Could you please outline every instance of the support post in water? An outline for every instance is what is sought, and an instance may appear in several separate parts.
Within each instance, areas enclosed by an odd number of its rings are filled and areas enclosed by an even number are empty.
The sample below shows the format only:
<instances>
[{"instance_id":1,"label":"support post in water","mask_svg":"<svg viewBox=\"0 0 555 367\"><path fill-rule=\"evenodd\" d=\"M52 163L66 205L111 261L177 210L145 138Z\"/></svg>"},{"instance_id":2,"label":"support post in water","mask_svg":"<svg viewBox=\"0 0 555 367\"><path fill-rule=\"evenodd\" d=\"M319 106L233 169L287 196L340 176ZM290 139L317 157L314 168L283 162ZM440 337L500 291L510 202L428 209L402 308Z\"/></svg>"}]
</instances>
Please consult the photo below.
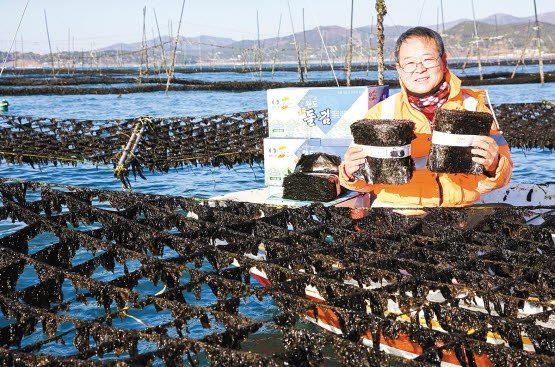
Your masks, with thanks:
<instances>
[{"instance_id":1,"label":"support post in water","mask_svg":"<svg viewBox=\"0 0 555 367\"><path fill-rule=\"evenodd\" d=\"M272 66L272 79L274 78L275 64L278 50L279 46L280 36L280 31L282 18L282 14L280 12L280 15L278 27L278 31L277 35L276 46L273 59Z\"/></svg>"},{"instance_id":2,"label":"support post in water","mask_svg":"<svg viewBox=\"0 0 555 367\"><path fill-rule=\"evenodd\" d=\"M538 49L539 67L541 85L543 86L544 84L543 61L542 52L541 40L540 35L540 30L537 13L536 1L534 0L535 23L536 37L537 47Z\"/></svg>"},{"instance_id":3,"label":"support post in water","mask_svg":"<svg viewBox=\"0 0 555 367\"><path fill-rule=\"evenodd\" d=\"M260 39L259 24L259 19L258 8L256 12L257 28L257 54L259 69L259 80L262 80L262 55Z\"/></svg>"},{"instance_id":4,"label":"support post in water","mask_svg":"<svg viewBox=\"0 0 555 367\"><path fill-rule=\"evenodd\" d=\"M55 68L54 57L52 51L51 43L49 33L48 23L47 20L46 11L44 8L44 13L46 28L48 41L49 47L50 56L51 60L52 74L53 78L55 78Z\"/></svg>"},{"instance_id":5,"label":"support post in water","mask_svg":"<svg viewBox=\"0 0 555 367\"><path fill-rule=\"evenodd\" d=\"M299 47L297 42L295 33L294 28L292 15L289 0L288 2L288 6L291 24L293 36L294 43L296 52L299 80L300 82L304 82L304 78L303 73L301 66L300 53Z\"/></svg>"},{"instance_id":6,"label":"support post in water","mask_svg":"<svg viewBox=\"0 0 555 367\"><path fill-rule=\"evenodd\" d=\"M480 54L479 41L480 41L477 30L476 20L475 15L474 4L473 0L471 0L474 28L474 38L473 42L475 42L477 60L479 71L480 80L483 80L483 76L481 62Z\"/></svg>"},{"instance_id":7,"label":"support post in water","mask_svg":"<svg viewBox=\"0 0 555 367\"><path fill-rule=\"evenodd\" d=\"M304 57L304 72L307 77L308 75L308 55L306 33L305 26L304 7L302 10L303 34L304 42L304 44L303 59Z\"/></svg>"},{"instance_id":8,"label":"support post in water","mask_svg":"<svg viewBox=\"0 0 555 367\"><path fill-rule=\"evenodd\" d=\"M376 0L377 21L376 25L377 41L378 65L378 84L383 86L384 82L384 71L385 67L384 62L384 57L383 53L384 49L384 28L383 24L384 18L387 13L386 5L385 4L385 0Z\"/></svg>"},{"instance_id":9,"label":"support post in water","mask_svg":"<svg viewBox=\"0 0 555 367\"><path fill-rule=\"evenodd\" d=\"M134 127L133 131L124 149L120 158L117 166L114 172L115 177L119 179L122 183L122 189L130 189L130 186L127 169L129 162L128 157L133 155L136 150L145 128L146 124L152 120L148 117L140 117Z\"/></svg>"},{"instance_id":10,"label":"support post in water","mask_svg":"<svg viewBox=\"0 0 555 367\"><path fill-rule=\"evenodd\" d=\"M354 0L351 0L351 10L350 27L350 31L348 47L347 54L347 86L350 86L351 72L352 57L353 27L353 12Z\"/></svg>"},{"instance_id":11,"label":"support post in water","mask_svg":"<svg viewBox=\"0 0 555 367\"><path fill-rule=\"evenodd\" d=\"M183 0L181 10L180 19L176 36L171 63L170 70L169 69L170 72L167 77L167 80L165 92L167 96L167 94L169 90L171 78L173 78L177 48L179 37L180 29L184 10L185 0ZM199 46L200 48L200 43Z\"/></svg>"}]
</instances>

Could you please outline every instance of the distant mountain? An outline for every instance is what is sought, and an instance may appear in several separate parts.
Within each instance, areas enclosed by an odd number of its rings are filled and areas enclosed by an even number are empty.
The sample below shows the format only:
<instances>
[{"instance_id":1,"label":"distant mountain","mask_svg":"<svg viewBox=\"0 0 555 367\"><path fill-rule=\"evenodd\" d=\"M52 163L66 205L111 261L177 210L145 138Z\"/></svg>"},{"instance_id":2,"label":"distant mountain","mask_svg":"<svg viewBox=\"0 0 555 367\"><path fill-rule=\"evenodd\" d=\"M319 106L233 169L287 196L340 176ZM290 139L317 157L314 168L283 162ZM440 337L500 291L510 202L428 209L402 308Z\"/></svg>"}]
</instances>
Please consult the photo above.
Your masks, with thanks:
<instances>
[{"instance_id":1,"label":"distant mountain","mask_svg":"<svg viewBox=\"0 0 555 367\"><path fill-rule=\"evenodd\" d=\"M534 16L522 17L517 17L507 14L495 14L479 20L481 23L485 23L495 25L497 17L497 24L500 25L516 24L521 23L528 23L529 21L534 22L535 18ZM538 14L538 21L551 24L555 24L555 11L553 12L549 12Z\"/></svg>"},{"instance_id":2,"label":"distant mountain","mask_svg":"<svg viewBox=\"0 0 555 367\"><path fill-rule=\"evenodd\" d=\"M511 52L519 54L524 47L531 48L536 48L530 43L535 34L532 23L523 23L499 25L477 22L477 27L478 35L482 40L480 47L487 52L503 49L507 52ZM446 31L446 35L444 37L446 45L453 50L467 50L470 43L473 39L474 35L474 26L472 21L466 21L455 26ZM540 22L541 35L544 40L552 39L555 35L555 25L547 23ZM544 52L548 52L553 49L551 42L544 42Z\"/></svg>"},{"instance_id":3,"label":"distant mountain","mask_svg":"<svg viewBox=\"0 0 555 367\"><path fill-rule=\"evenodd\" d=\"M226 47L235 49L233 58L247 57L244 54L258 47L257 40L247 40L235 41L229 38L206 36L202 35L195 37L184 37L180 36L180 40L184 45L182 52L189 54L192 60L203 56L209 57L211 53L216 52L221 56L227 55L231 52L225 50ZM306 31L306 41L309 46L320 48L321 42L320 31L326 45L330 45L336 48L344 48L348 38L348 29L340 26L322 26L319 33L317 27ZM534 16L524 17L517 17L507 14L495 14L476 21L482 25L495 25L497 17L498 30L500 34L512 33L516 36L522 30L520 25L517 30L506 29L501 27L517 24L523 24L527 27L528 22L534 20ZM376 33L375 27L365 26L353 29L353 43L361 47L371 44L375 48L375 36L369 41L370 36ZM294 49L295 38L291 35L281 36L278 43L277 37L260 40L263 49ZM397 37L411 26L385 26L384 30L385 36L385 48L390 49L394 47L394 43ZM142 42L124 44L120 43L105 47L96 51L122 51L127 52L141 50ZM471 19L459 19L445 23L445 33L452 34L452 30L458 32L461 28L460 24L468 24ZM545 23L545 27L555 24L555 12L548 12L537 15L541 23ZM294 35L300 47L305 44L303 32L299 32ZM162 40L165 44L165 49L170 51L169 36L163 36ZM159 38L147 40L149 46L159 45ZM442 31L442 25L433 24L426 27Z\"/></svg>"},{"instance_id":4,"label":"distant mountain","mask_svg":"<svg viewBox=\"0 0 555 367\"><path fill-rule=\"evenodd\" d=\"M212 36L200 35L202 36L190 37L179 37L180 42L192 44L203 44L210 47L218 47L227 46L237 41L235 41L229 38L216 37ZM136 42L134 43L119 43L98 49L97 51L119 51L121 50L125 52L134 51L138 50L142 48L142 42ZM155 46L160 44L160 38L155 38L153 39L147 39L147 46ZM170 40L170 36L162 36L161 38L163 43L165 44L165 48L170 49L168 44Z\"/></svg>"},{"instance_id":5,"label":"distant mountain","mask_svg":"<svg viewBox=\"0 0 555 367\"><path fill-rule=\"evenodd\" d=\"M235 41L231 38L207 36L186 37L180 36L176 56L176 64L181 65L216 63L239 63L243 64L258 63L259 59L264 63L271 63L274 59L278 62L295 62L297 55L294 43L300 48L303 59L305 42L308 47L306 53L310 63L327 62L328 55L332 62L345 62L349 32L347 28L339 26L323 26L298 32L294 35L290 34L260 40L261 49L258 48L258 41L254 39ZM481 39L480 46L485 56L499 54L518 57L524 47L532 48L532 17L517 17L506 14L496 14L477 21L478 34ZM162 63L159 37L146 40L149 47L148 55L139 52L143 47L142 42L116 44L82 55L81 62L93 65L137 65L144 62L159 68ZM459 19L445 24L445 31L439 25L427 25L431 28L439 30L443 35L450 58L465 58L474 36L474 25L470 19ZM377 44L375 25L353 28L353 58L359 61L375 60ZM541 20L541 34L544 41L544 53L555 52L555 45L551 41L555 36L555 12L539 14ZM392 59L396 40L399 35L414 25L384 26L385 40L385 59ZM174 44L169 36L162 36L166 59L170 56ZM45 56L41 62L50 62ZM324 51L323 42L326 47Z\"/></svg>"}]
</instances>

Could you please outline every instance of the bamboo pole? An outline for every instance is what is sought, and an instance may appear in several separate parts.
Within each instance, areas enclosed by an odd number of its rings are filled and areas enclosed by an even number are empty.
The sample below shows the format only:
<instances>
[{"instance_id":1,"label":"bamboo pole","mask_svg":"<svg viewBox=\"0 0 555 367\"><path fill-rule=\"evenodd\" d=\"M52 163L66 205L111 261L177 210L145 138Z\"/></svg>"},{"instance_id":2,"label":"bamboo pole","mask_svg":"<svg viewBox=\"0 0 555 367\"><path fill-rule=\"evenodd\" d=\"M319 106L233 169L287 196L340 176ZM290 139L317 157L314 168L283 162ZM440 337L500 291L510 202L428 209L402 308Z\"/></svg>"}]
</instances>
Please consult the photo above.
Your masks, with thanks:
<instances>
[{"instance_id":1,"label":"bamboo pole","mask_svg":"<svg viewBox=\"0 0 555 367\"><path fill-rule=\"evenodd\" d=\"M13 56L14 54L13 67L15 69L17 69L17 53L18 55L17 48L17 42L15 39L14 44L14 51Z\"/></svg>"},{"instance_id":2,"label":"bamboo pole","mask_svg":"<svg viewBox=\"0 0 555 367\"><path fill-rule=\"evenodd\" d=\"M68 76L70 73L70 59L71 55L70 46L70 28L68 28L68 53L67 66Z\"/></svg>"},{"instance_id":3,"label":"bamboo pole","mask_svg":"<svg viewBox=\"0 0 555 367\"><path fill-rule=\"evenodd\" d=\"M155 19L157 29L158 33L159 40L161 49L161 53L163 62L164 68L166 75L168 75L168 66L165 54L164 45L161 36L159 25L155 9L153 7L153 11Z\"/></svg>"},{"instance_id":4,"label":"bamboo pole","mask_svg":"<svg viewBox=\"0 0 555 367\"><path fill-rule=\"evenodd\" d=\"M143 9L143 43L145 59L145 73L147 80L149 77L149 63L148 50L148 46L146 32L146 5Z\"/></svg>"},{"instance_id":5,"label":"bamboo pole","mask_svg":"<svg viewBox=\"0 0 555 367\"><path fill-rule=\"evenodd\" d=\"M301 68L300 52L296 38L291 10L290 6L290 2L288 0L288 5L289 13L291 24L293 35L294 42L296 53L298 70L299 80L300 82L304 82L304 78L302 69Z\"/></svg>"},{"instance_id":6,"label":"bamboo pole","mask_svg":"<svg viewBox=\"0 0 555 367\"><path fill-rule=\"evenodd\" d=\"M175 60L177 49L179 37L180 29L181 26L184 9L185 4L185 0L183 0L181 9L180 20L178 26L178 28L175 42L173 52L171 64L170 69L170 74L172 75L168 75L166 87L165 92L167 94L169 90L170 82L171 78L173 78L173 74L175 65Z\"/></svg>"},{"instance_id":7,"label":"bamboo pole","mask_svg":"<svg viewBox=\"0 0 555 367\"><path fill-rule=\"evenodd\" d=\"M351 0L351 11L350 26L350 30L348 46L347 53L347 86L350 86L352 57L352 53L353 31L353 16L354 0Z\"/></svg>"},{"instance_id":8,"label":"bamboo pole","mask_svg":"<svg viewBox=\"0 0 555 367\"><path fill-rule=\"evenodd\" d=\"M302 20L303 28L304 48L303 52L304 64L304 72L307 77L308 75L308 56L307 45L306 34L305 25L304 8L302 8Z\"/></svg>"},{"instance_id":9,"label":"bamboo pole","mask_svg":"<svg viewBox=\"0 0 555 367\"><path fill-rule=\"evenodd\" d=\"M498 59L497 63L499 67L500 65L500 55L499 42L499 38L497 41L497 51ZM498 28L497 15L495 15L495 37L497 38L499 33L498 32Z\"/></svg>"},{"instance_id":10,"label":"bamboo pole","mask_svg":"<svg viewBox=\"0 0 555 367\"><path fill-rule=\"evenodd\" d=\"M442 23L442 36L445 32L444 19L443 0L440 0L441 15Z\"/></svg>"},{"instance_id":11,"label":"bamboo pole","mask_svg":"<svg viewBox=\"0 0 555 367\"><path fill-rule=\"evenodd\" d=\"M261 45L260 41L259 22L259 15L258 10L257 8L256 14L257 34L257 55L259 70L259 80L262 80L262 62Z\"/></svg>"},{"instance_id":12,"label":"bamboo pole","mask_svg":"<svg viewBox=\"0 0 555 367\"><path fill-rule=\"evenodd\" d=\"M74 36L72 36L72 75L75 75L76 66L75 55L75 47Z\"/></svg>"},{"instance_id":13,"label":"bamboo pole","mask_svg":"<svg viewBox=\"0 0 555 367\"><path fill-rule=\"evenodd\" d=\"M525 55L526 50L532 40L531 37L530 22L529 22L527 34L527 38L526 40L520 56L517 62L510 78L511 79L513 79L517 71L519 64L523 62Z\"/></svg>"},{"instance_id":14,"label":"bamboo pole","mask_svg":"<svg viewBox=\"0 0 555 367\"><path fill-rule=\"evenodd\" d=\"M275 63L279 46L280 35L280 31L282 18L282 14L280 12L280 15L278 27L278 31L277 35L276 46L272 64L272 80L274 77Z\"/></svg>"},{"instance_id":15,"label":"bamboo pole","mask_svg":"<svg viewBox=\"0 0 555 367\"><path fill-rule=\"evenodd\" d=\"M46 11L44 8L44 13L46 28L48 41L50 54L52 69L52 75L54 79L55 77L55 72L54 57L52 51L51 43L49 33L48 23L47 20Z\"/></svg>"},{"instance_id":16,"label":"bamboo pole","mask_svg":"<svg viewBox=\"0 0 555 367\"><path fill-rule=\"evenodd\" d=\"M384 71L385 67L383 50L384 52L384 29L383 22L384 18L387 13L387 9L385 4L385 0L376 0L377 22L376 26L377 38L378 67L378 84L383 86L384 82Z\"/></svg>"},{"instance_id":17,"label":"bamboo pole","mask_svg":"<svg viewBox=\"0 0 555 367\"><path fill-rule=\"evenodd\" d=\"M473 0L469 0L471 1L473 17L474 29L474 42L476 42L476 52L479 71L480 76L480 80L483 80L482 66L481 63L480 54L479 39L477 29L476 20L475 15L474 4Z\"/></svg>"},{"instance_id":18,"label":"bamboo pole","mask_svg":"<svg viewBox=\"0 0 555 367\"><path fill-rule=\"evenodd\" d=\"M536 0L534 0L535 23L536 37L538 52L539 63L540 77L541 84L543 87L544 83L543 60L542 54L542 50L540 34L540 29L537 14Z\"/></svg>"},{"instance_id":19,"label":"bamboo pole","mask_svg":"<svg viewBox=\"0 0 555 367\"><path fill-rule=\"evenodd\" d=\"M142 82L143 74L143 65L144 59L143 55L144 49L144 15L146 10L146 6L144 7L143 8L143 35L141 43L140 57L141 63L140 61L139 78L139 84L143 83Z\"/></svg>"},{"instance_id":20,"label":"bamboo pole","mask_svg":"<svg viewBox=\"0 0 555 367\"><path fill-rule=\"evenodd\" d=\"M373 31L372 33L373 23L373 15L371 19L371 20L369 36L368 40L369 44L368 51L368 56L366 72L366 76L370 75L369 74L369 70L371 59L372 41Z\"/></svg>"}]
</instances>

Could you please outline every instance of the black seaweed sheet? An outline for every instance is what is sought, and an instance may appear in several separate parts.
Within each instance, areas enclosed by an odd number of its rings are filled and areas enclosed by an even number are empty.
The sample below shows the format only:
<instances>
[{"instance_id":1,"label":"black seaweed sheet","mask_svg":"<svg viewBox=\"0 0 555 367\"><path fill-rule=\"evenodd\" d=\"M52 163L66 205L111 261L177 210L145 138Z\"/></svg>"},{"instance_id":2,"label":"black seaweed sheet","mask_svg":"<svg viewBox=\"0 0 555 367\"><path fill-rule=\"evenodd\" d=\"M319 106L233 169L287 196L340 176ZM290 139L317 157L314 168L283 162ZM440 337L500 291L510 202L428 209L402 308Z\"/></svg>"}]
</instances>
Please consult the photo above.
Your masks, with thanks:
<instances>
[{"instance_id":1,"label":"black seaweed sheet","mask_svg":"<svg viewBox=\"0 0 555 367\"><path fill-rule=\"evenodd\" d=\"M320 152L310 154L303 154L300 158L293 173L285 177L283 185L284 189L282 198L295 200L327 202L336 199L340 190L338 175L338 167L341 162L341 157Z\"/></svg>"},{"instance_id":2,"label":"black seaweed sheet","mask_svg":"<svg viewBox=\"0 0 555 367\"><path fill-rule=\"evenodd\" d=\"M303 154L299 160L295 168L295 172L312 173L326 173L338 175L338 167L341 163L341 158L337 156L325 153L319 152L318 153L308 154Z\"/></svg>"},{"instance_id":3,"label":"black seaweed sheet","mask_svg":"<svg viewBox=\"0 0 555 367\"><path fill-rule=\"evenodd\" d=\"M415 138L413 121L407 120L382 120L364 119L356 122L351 125L351 132L354 139L354 143L361 145L388 147L403 146L409 144ZM354 174L355 178L364 180L370 183L379 184L407 184L412 177L414 162L412 158L409 156L401 158L381 158L367 157L365 166L363 166Z\"/></svg>"},{"instance_id":4,"label":"black seaweed sheet","mask_svg":"<svg viewBox=\"0 0 555 367\"><path fill-rule=\"evenodd\" d=\"M287 199L309 201L328 202L336 199L340 190L339 179L337 175L316 173L304 173L296 172L285 177L283 185L283 198Z\"/></svg>"},{"instance_id":5,"label":"black seaweed sheet","mask_svg":"<svg viewBox=\"0 0 555 367\"><path fill-rule=\"evenodd\" d=\"M492 117L489 113L481 112L438 109L435 116L435 131L454 134L469 135L480 135L489 136L492 121ZM433 172L454 173L463 173L479 175L483 173L484 165L472 162L472 147L462 147L434 144L432 144L427 164L428 169Z\"/></svg>"}]
</instances>

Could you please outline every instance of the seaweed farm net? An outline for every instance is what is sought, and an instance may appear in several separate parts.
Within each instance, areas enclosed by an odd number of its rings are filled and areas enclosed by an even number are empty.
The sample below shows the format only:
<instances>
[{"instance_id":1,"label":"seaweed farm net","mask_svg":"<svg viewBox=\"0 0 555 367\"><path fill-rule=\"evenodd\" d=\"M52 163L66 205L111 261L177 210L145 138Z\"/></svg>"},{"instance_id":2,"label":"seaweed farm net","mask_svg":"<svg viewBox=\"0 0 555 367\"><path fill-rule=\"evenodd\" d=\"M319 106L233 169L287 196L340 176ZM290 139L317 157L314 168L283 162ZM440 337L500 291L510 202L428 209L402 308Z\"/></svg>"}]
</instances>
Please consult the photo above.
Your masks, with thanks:
<instances>
[{"instance_id":1,"label":"seaweed farm net","mask_svg":"<svg viewBox=\"0 0 555 367\"><path fill-rule=\"evenodd\" d=\"M241 163L259 163L263 161L263 140L267 135L267 111L252 111L211 117L152 118L144 117L120 120L82 120L0 115L0 159L10 163L27 163L32 165L53 164L76 164L80 162L109 165L113 167L118 178L127 183L129 170L135 175L142 175L143 170L166 172L171 168L197 164L229 167ZM555 118L553 103L547 101L542 103L504 104L494 107L507 140L512 148L555 148ZM129 142L136 141L135 146Z\"/></svg>"},{"instance_id":2,"label":"seaweed farm net","mask_svg":"<svg viewBox=\"0 0 555 367\"><path fill-rule=\"evenodd\" d=\"M135 175L141 176L144 168L153 171L166 172L172 168L188 165L232 166L239 163L260 163L263 159L263 139L267 134L266 114L263 110L237 113L232 115L218 115L205 118L192 117L174 118L153 118L143 117L134 119L114 120L86 120L0 116L0 158L10 163L27 163L32 165L55 164L76 164L80 162L109 165L115 170L116 176L124 182L128 181L129 170Z\"/></svg>"},{"instance_id":3,"label":"seaweed farm net","mask_svg":"<svg viewBox=\"0 0 555 367\"><path fill-rule=\"evenodd\" d=\"M555 364L555 274L549 264L553 264L554 207L543 207L543 213L532 213L527 209L508 207L480 207L460 209L429 209L426 217L405 217L384 209L368 211L365 218L353 220L349 209L316 205L295 209L281 208L234 202L205 202L184 198L66 187L54 188L31 182L1 182L0 219L15 222L0 240L0 309L4 318L0 328L0 365L144 365L152 363L231 366L312 366L332 363L352 366L401 365L438 365L441 361L464 366L546 366ZM270 316L249 314L249 305L271 297L277 310ZM274 335L280 346L270 351L255 344L259 334ZM37 276L36 282L23 288L17 284L33 268ZM412 353L400 353L396 341L403 339L412 346ZM160 286L152 292L140 287L146 280ZM333 332L326 333L306 323L307 319ZM145 319L147 309L161 316ZM529 225L525 218L542 224Z\"/></svg>"},{"instance_id":4,"label":"seaweed farm net","mask_svg":"<svg viewBox=\"0 0 555 367\"><path fill-rule=\"evenodd\" d=\"M0 81L0 95L47 95L51 94L64 95L105 94L117 94L140 93L163 91L167 88L165 80L155 77L148 79L137 79L105 76L94 78L80 76L55 79L48 79L12 78ZM314 80L302 82L287 82L268 80L236 81L206 81L191 79L185 79L173 78L169 87L170 91L187 91L204 90L245 91L264 90L272 88L299 87L334 87L338 85L347 85L347 81L343 79L336 81L332 79L326 80ZM517 74L514 78L510 78L511 73L499 73L484 74L482 79L477 75L460 76L466 86L540 83L540 75L536 73ZM361 86L376 85L379 81L364 79L352 79L348 85L355 86ZM547 72L545 76L545 83L554 81L555 73ZM385 80L385 83L393 87L399 87L398 79ZM26 86L26 88L13 88L13 86ZM89 84L99 84L93 87Z\"/></svg>"}]
</instances>

